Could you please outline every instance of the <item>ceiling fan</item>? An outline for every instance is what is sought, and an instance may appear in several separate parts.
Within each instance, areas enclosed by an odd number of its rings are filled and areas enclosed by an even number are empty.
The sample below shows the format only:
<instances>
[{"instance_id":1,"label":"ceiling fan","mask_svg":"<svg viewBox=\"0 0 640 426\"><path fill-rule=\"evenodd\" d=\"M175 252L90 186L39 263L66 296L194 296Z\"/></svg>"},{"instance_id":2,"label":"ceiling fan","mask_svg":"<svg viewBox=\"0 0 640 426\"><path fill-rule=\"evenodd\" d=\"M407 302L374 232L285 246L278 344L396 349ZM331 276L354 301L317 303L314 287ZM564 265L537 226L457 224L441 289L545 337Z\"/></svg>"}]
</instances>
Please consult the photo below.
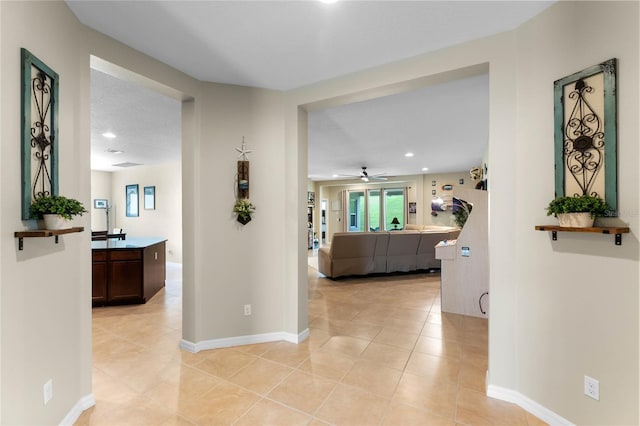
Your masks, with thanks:
<instances>
[{"instance_id":1,"label":"ceiling fan","mask_svg":"<svg viewBox=\"0 0 640 426\"><path fill-rule=\"evenodd\" d=\"M362 165L361 170L359 175L340 175L344 177L358 178L365 182L374 181L386 181L388 177L383 177L387 173L369 174L367 171L367 167Z\"/></svg>"}]
</instances>

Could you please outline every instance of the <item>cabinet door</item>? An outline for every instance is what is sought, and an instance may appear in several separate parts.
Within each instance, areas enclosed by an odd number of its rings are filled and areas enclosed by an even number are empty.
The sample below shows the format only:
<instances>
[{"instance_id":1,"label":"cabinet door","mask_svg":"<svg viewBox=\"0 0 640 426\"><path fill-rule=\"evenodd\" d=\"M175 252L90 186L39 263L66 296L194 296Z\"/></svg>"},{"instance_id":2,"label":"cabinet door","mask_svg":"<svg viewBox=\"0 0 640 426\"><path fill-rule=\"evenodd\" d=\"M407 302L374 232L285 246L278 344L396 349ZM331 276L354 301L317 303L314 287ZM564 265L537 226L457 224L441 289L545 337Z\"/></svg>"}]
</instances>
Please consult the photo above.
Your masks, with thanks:
<instances>
[{"instance_id":1,"label":"cabinet door","mask_svg":"<svg viewBox=\"0 0 640 426\"><path fill-rule=\"evenodd\" d=\"M107 266L106 262L93 262L92 267L92 299L93 303L98 303L107 301Z\"/></svg>"},{"instance_id":2,"label":"cabinet door","mask_svg":"<svg viewBox=\"0 0 640 426\"><path fill-rule=\"evenodd\" d=\"M142 299L142 264L141 260L112 260L109 264L109 292L108 297L110 301L127 300L138 300Z\"/></svg>"}]
</instances>

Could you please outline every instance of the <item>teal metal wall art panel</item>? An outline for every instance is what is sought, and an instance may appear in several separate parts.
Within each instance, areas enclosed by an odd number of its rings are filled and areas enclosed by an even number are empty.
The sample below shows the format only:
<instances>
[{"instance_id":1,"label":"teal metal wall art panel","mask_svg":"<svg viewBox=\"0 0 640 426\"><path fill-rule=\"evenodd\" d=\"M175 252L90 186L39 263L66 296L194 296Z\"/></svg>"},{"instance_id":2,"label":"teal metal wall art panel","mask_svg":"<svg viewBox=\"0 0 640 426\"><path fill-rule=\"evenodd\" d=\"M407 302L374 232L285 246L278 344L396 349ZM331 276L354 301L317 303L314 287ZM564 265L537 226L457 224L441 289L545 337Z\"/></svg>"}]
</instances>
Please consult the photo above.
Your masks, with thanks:
<instances>
[{"instance_id":1,"label":"teal metal wall art panel","mask_svg":"<svg viewBox=\"0 0 640 426\"><path fill-rule=\"evenodd\" d=\"M22 175L22 220L30 219L30 205L35 198L45 196L58 195L58 111L59 75L33 55L27 49L21 48L21 101L22 121L21 125L22 137L21 145Z\"/></svg>"},{"instance_id":2,"label":"teal metal wall art panel","mask_svg":"<svg viewBox=\"0 0 640 426\"><path fill-rule=\"evenodd\" d=\"M598 196L606 200L611 209L606 216L617 216L617 121L616 98L616 74L617 62L615 58L561 79L554 82L555 197L587 195Z\"/></svg>"}]
</instances>

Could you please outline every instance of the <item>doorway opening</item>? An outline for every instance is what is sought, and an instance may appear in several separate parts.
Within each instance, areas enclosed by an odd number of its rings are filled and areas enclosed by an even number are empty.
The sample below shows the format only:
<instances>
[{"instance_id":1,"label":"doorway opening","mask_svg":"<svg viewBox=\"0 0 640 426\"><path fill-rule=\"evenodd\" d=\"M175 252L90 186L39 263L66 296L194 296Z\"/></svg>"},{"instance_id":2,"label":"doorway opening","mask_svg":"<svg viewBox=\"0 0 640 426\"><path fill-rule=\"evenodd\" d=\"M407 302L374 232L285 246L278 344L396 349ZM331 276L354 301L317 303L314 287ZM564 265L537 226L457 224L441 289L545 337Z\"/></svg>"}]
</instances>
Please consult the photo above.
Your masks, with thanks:
<instances>
[{"instance_id":1,"label":"doorway opening","mask_svg":"<svg viewBox=\"0 0 640 426\"><path fill-rule=\"evenodd\" d=\"M94 257L92 282L93 286L94 324L96 319L139 311L141 319L156 305L159 313L172 320L165 323L165 336L174 335L176 348L182 335L181 308L183 273L182 268L182 162L181 155L182 133L182 96L158 83L96 57L92 56L90 75L91 109L91 203L90 209L92 233L106 234L107 243L96 238L91 245L95 256L97 244L106 244L105 250L118 244L142 248L143 258L136 262L132 259L122 259L122 265L109 265ZM137 294L127 294L114 288L123 280L133 280L132 275L146 284ZM153 245L150 262L161 262L152 270L147 270L146 245L151 240L163 241L160 249ZM153 335L149 324L139 324L133 321L129 333L134 334L142 329ZM148 294L146 282L150 275L154 276L153 290Z\"/></svg>"}]
</instances>

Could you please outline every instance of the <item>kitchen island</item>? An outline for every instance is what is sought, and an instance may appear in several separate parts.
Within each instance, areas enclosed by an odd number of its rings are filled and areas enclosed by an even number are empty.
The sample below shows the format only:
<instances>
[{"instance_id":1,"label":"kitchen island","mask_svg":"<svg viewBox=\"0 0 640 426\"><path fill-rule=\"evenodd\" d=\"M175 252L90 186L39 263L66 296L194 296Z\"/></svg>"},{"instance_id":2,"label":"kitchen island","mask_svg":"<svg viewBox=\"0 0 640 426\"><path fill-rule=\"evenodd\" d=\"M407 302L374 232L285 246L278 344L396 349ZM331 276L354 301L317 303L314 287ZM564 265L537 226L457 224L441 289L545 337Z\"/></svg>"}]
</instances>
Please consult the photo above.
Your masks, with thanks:
<instances>
[{"instance_id":1,"label":"kitchen island","mask_svg":"<svg viewBox=\"0 0 640 426\"><path fill-rule=\"evenodd\" d=\"M140 238L130 237L125 240L112 239L92 241L92 301L94 306L118 304L145 303L165 285L166 273L166 238L148 237Z\"/></svg>"}]
</instances>

